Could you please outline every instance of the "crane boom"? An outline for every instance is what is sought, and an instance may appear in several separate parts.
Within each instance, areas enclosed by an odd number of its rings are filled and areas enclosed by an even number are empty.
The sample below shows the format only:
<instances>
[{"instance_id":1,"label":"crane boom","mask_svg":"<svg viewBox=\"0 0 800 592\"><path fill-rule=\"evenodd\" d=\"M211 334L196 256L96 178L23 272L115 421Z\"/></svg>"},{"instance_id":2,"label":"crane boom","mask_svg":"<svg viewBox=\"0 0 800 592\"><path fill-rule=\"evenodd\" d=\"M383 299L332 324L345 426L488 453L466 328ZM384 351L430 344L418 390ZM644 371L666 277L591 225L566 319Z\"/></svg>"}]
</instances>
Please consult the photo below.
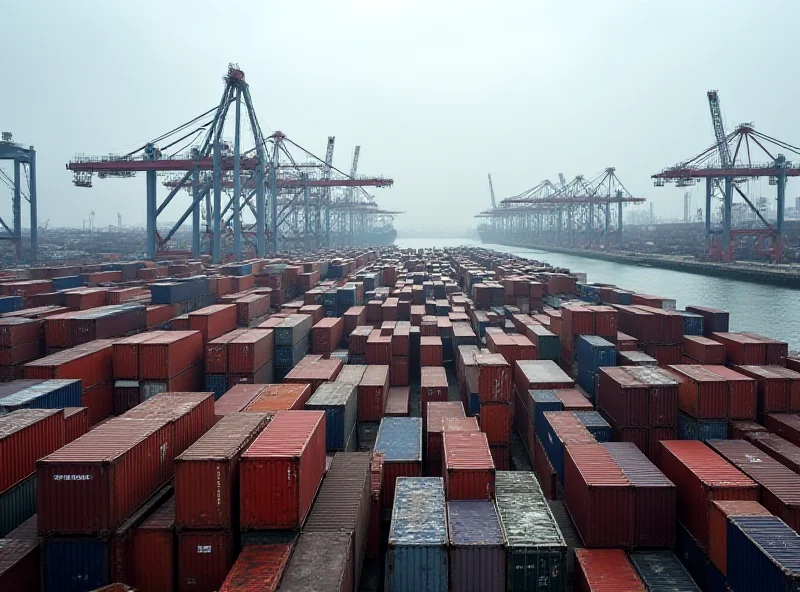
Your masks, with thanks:
<instances>
[{"instance_id":1,"label":"crane boom","mask_svg":"<svg viewBox=\"0 0 800 592\"><path fill-rule=\"evenodd\" d=\"M496 209L496 204L495 193L494 193L492 181L491 174L488 174L488 180L490 189L492 209Z\"/></svg>"},{"instance_id":2,"label":"crane boom","mask_svg":"<svg viewBox=\"0 0 800 592\"><path fill-rule=\"evenodd\" d=\"M710 109L717 147L720 157L721 163L724 168L728 168L732 165L730 151L722 119L721 110L718 93L715 89L707 92Z\"/></svg>"}]
</instances>

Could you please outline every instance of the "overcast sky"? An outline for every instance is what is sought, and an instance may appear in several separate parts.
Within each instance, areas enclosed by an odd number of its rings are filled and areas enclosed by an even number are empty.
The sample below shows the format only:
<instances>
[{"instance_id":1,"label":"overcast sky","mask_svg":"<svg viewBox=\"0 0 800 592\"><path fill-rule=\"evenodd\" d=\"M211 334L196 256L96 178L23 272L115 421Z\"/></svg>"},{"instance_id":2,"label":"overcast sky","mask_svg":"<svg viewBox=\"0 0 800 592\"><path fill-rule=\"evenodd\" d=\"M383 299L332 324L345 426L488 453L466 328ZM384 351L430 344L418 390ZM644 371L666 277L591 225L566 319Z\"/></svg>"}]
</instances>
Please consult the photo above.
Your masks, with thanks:
<instances>
[{"instance_id":1,"label":"overcast sky","mask_svg":"<svg viewBox=\"0 0 800 592\"><path fill-rule=\"evenodd\" d=\"M678 216L683 210L682 188L654 188L649 175L701 151L714 141L705 91L719 88L726 126L752 120L760 131L800 145L796 64L800 44L796 36L800 12L799 0L673 0L460 2L359 0L267 2L138 1L134 2L0 0L4 24L0 44L3 57L0 129L13 132L16 141L37 147L40 220L55 226L79 226L93 209L97 226L115 224L118 211L126 224L144 223L145 176L124 180L97 180L91 189L76 188L64 164L77 153L100 154L128 152L218 103L228 62L238 62L245 73L263 131L281 130L298 143L324 155L327 135L336 135L335 166L348 171L354 144L362 145L359 171L393 177L394 188L374 191L380 205L408 212L396 221L398 228L470 227L474 214L490 205L486 174L492 172L498 198L515 194L547 178L591 176L612 165L631 192L655 202L656 213ZM166 219L177 219L190 198L185 193L165 212ZM10 198L0 201L0 216L10 215ZM789 183L790 204L800 190ZM699 185L694 191L695 208L703 195ZM764 194L775 195L764 179Z\"/></svg>"}]
</instances>

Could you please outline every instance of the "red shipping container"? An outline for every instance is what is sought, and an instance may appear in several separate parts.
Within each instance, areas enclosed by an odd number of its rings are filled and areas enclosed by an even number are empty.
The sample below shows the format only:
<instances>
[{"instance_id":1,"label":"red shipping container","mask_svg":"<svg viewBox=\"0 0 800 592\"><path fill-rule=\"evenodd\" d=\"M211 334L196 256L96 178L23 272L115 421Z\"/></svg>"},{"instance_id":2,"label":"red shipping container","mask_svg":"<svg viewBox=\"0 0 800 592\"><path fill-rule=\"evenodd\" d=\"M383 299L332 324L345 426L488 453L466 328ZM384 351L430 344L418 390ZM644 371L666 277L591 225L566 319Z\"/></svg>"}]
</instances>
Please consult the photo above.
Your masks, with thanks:
<instances>
[{"instance_id":1,"label":"red shipping container","mask_svg":"<svg viewBox=\"0 0 800 592\"><path fill-rule=\"evenodd\" d=\"M617 310L610 306L595 306L589 307L594 313L594 329L593 334L606 338L614 338L617 336L618 316Z\"/></svg>"},{"instance_id":2,"label":"red shipping container","mask_svg":"<svg viewBox=\"0 0 800 592\"><path fill-rule=\"evenodd\" d=\"M394 387L403 387L409 385L409 358L405 357L392 357L390 368L390 385Z\"/></svg>"},{"instance_id":3,"label":"red shipping container","mask_svg":"<svg viewBox=\"0 0 800 592\"><path fill-rule=\"evenodd\" d=\"M228 343L237 337L243 334L247 330L241 329L237 329L222 336L207 342L205 346L205 372L208 374L223 374L227 373L228 363Z\"/></svg>"},{"instance_id":4,"label":"red shipping container","mask_svg":"<svg viewBox=\"0 0 800 592\"><path fill-rule=\"evenodd\" d=\"M225 416L242 412L254 399L266 389L266 385L258 384L237 384L232 387L216 400L214 405L215 413L215 418L217 422Z\"/></svg>"},{"instance_id":5,"label":"red shipping container","mask_svg":"<svg viewBox=\"0 0 800 592\"><path fill-rule=\"evenodd\" d=\"M563 410L568 411L590 411L594 410L592 403L582 394L578 391L574 389L563 389L561 390L556 390L555 394L561 401L563 406Z\"/></svg>"},{"instance_id":6,"label":"red shipping container","mask_svg":"<svg viewBox=\"0 0 800 592\"><path fill-rule=\"evenodd\" d=\"M408 386L398 386L394 387L390 387L388 394L385 416L390 417L407 417L409 414L409 402L410 390Z\"/></svg>"},{"instance_id":7,"label":"red shipping container","mask_svg":"<svg viewBox=\"0 0 800 592\"><path fill-rule=\"evenodd\" d=\"M711 334L711 338L723 344L725 349L726 361L728 363L739 365L766 365L766 346L764 342L742 333L722 333L716 332Z\"/></svg>"},{"instance_id":8,"label":"red shipping container","mask_svg":"<svg viewBox=\"0 0 800 592\"><path fill-rule=\"evenodd\" d=\"M446 372L442 366L436 367L423 367L421 370L421 411L423 419L428 417L427 407L428 403L434 401L447 401L448 397L448 384Z\"/></svg>"},{"instance_id":9,"label":"red shipping container","mask_svg":"<svg viewBox=\"0 0 800 592\"><path fill-rule=\"evenodd\" d=\"M172 476L174 448L171 425L163 419L137 419L117 418L90 431L86 435L37 461L37 488L38 528L43 537L53 534L80 535L107 535L114 531L141 505Z\"/></svg>"},{"instance_id":10,"label":"red shipping container","mask_svg":"<svg viewBox=\"0 0 800 592\"><path fill-rule=\"evenodd\" d=\"M424 336L420 338L420 364L424 367L443 367L443 350L441 337L437 336Z\"/></svg>"},{"instance_id":11,"label":"red shipping container","mask_svg":"<svg viewBox=\"0 0 800 592\"><path fill-rule=\"evenodd\" d=\"M212 530L208 531L186 531L178 534L178 592L214 592L219 590L232 566L236 557L234 536L231 532L222 530Z\"/></svg>"},{"instance_id":12,"label":"red shipping container","mask_svg":"<svg viewBox=\"0 0 800 592\"><path fill-rule=\"evenodd\" d=\"M66 306L73 310L85 310L107 305L108 290L100 288L76 288L65 293L64 301Z\"/></svg>"},{"instance_id":13,"label":"red shipping container","mask_svg":"<svg viewBox=\"0 0 800 592\"><path fill-rule=\"evenodd\" d=\"M345 338L348 338L349 336L356 327L366 325L366 308L363 306L353 306L343 313L343 334Z\"/></svg>"},{"instance_id":14,"label":"red shipping container","mask_svg":"<svg viewBox=\"0 0 800 592\"><path fill-rule=\"evenodd\" d=\"M764 416L763 422L765 427L795 445L800 446L800 416L787 414L772 413Z\"/></svg>"},{"instance_id":15,"label":"red shipping container","mask_svg":"<svg viewBox=\"0 0 800 592\"><path fill-rule=\"evenodd\" d=\"M85 407L69 407L63 409L64 421L64 444L67 444L84 435L88 430L89 423L88 420L88 409Z\"/></svg>"},{"instance_id":16,"label":"red shipping container","mask_svg":"<svg viewBox=\"0 0 800 592\"><path fill-rule=\"evenodd\" d=\"M753 421L731 421L729 424L729 439L749 439L748 435L752 433L768 433L767 429L763 426Z\"/></svg>"},{"instance_id":17,"label":"red shipping container","mask_svg":"<svg viewBox=\"0 0 800 592\"><path fill-rule=\"evenodd\" d=\"M98 385L113 380L113 357L111 340L95 340L26 364L24 368L24 378L31 379L72 378L81 380L84 392Z\"/></svg>"},{"instance_id":18,"label":"red shipping container","mask_svg":"<svg viewBox=\"0 0 800 592\"><path fill-rule=\"evenodd\" d=\"M711 503L716 500L743 500L758 501L758 485L702 442L690 440L686 441L661 441L660 463L659 467L666 477L677 486L677 514L679 520L699 543L703 549L708 549L709 533L708 521Z\"/></svg>"},{"instance_id":19,"label":"red shipping container","mask_svg":"<svg viewBox=\"0 0 800 592\"><path fill-rule=\"evenodd\" d=\"M342 340L344 322L341 317L325 317L314 325L311 331L312 353L324 355L326 358L337 348Z\"/></svg>"},{"instance_id":20,"label":"red shipping container","mask_svg":"<svg viewBox=\"0 0 800 592\"><path fill-rule=\"evenodd\" d=\"M598 408L614 421L618 426L626 428L648 427L651 421L650 414L650 387L628 373L625 367L605 367L600 369L598 377L599 383L597 402Z\"/></svg>"},{"instance_id":21,"label":"red shipping container","mask_svg":"<svg viewBox=\"0 0 800 592\"><path fill-rule=\"evenodd\" d=\"M251 294L238 299L234 301L237 311L237 324L247 328L252 320L260 318L268 313L270 306L270 299L269 295L259 294Z\"/></svg>"},{"instance_id":22,"label":"red shipping container","mask_svg":"<svg viewBox=\"0 0 800 592\"><path fill-rule=\"evenodd\" d=\"M725 366L712 365L703 367L725 379L727 383L728 415L731 420L755 420L757 413L757 384L753 379L741 373L735 371Z\"/></svg>"},{"instance_id":23,"label":"red shipping container","mask_svg":"<svg viewBox=\"0 0 800 592\"><path fill-rule=\"evenodd\" d=\"M683 353L701 364L720 365L724 365L725 361L725 348L720 342L701 336L691 336L687 335L683 337Z\"/></svg>"},{"instance_id":24,"label":"red shipping container","mask_svg":"<svg viewBox=\"0 0 800 592\"><path fill-rule=\"evenodd\" d=\"M133 542L133 566L136 588L141 592L172 592L174 588L174 576L176 567L174 559L175 551L175 500L174 495L135 531Z\"/></svg>"},{"instance_id":25,"label":"red shipping container","mask_svg":"<svg viewBox=\"0 0 800 592\"><path fill-rule=\"evenodd\" d=\"M358 386L358 421L379 421L383 418L387 402L390 385L389 365L369 365L366 370Z\"/></svg>"},{"instance_id":26,"label":"red shipping container","mask_svg":"<svg viewBox=\"0 0 800 592\"><path fill-rule=\"evenodd\" d=\"M737 372L755 380L755 385L757 392L758 406L758 413L789 412L791 405L791 381L777 372L771 367L749 365L735 366ZM754 419L754 417L749 417L748 419Z\"/></svg>"},{"instance_id":27,"label":"red shipping container","mask_svg":"<svg viewBox=\"0 0 800 592\"><path fill-rule=\"evenodd\" d=\"M723 575L727 575L727 525L728 517L743 516L771 516L770 512L756 501L716 501L711 504L709 516L709 544L708 555L709 559Z\"/></svg>"},{"instance_id":28,"label":"red shipping container","mask_svg":"<svg viewBox=\"0 0 800 592\"><path fill-rule=\"evenodd\" d=\"M624 551L616 549L591 549L575 548L576 571L575 576L576 581L575 590L579 592L646 592L646 588L629 561Z\"/></svg>"},{"instance_id":29,"label":"red shipping container","mask_svg":"<svg viewBox=\"0 0 800 592\"><path fill-rule=\"evenodd\" d=\"M357 326L348 336L348 350L351 356L366 356L368 340L373 330L371 326Z\"/></svg>"},{"instance_id":30,"label":"red shipping container","mask_svg":"<svg viewBox=\"0 0 800 592\"><path fill-rule=\"evenodd\" d=\"M201 392L164 392L147 400L125 413L122 417L140 419L159 419L169 423L173 430L174 453L170 460L184 451L215 424L214 409L214 394Z\"/></svg>"},{"instance_id":31,"label":"red shipping container","mask_svg":"<svg viewBox=\"0 0 800 592\"><path fill-rule=\"evenodd\" d=\"M110 381L84 391L82 394L82 403L87 409L89 425L93 425L98 422L112 415L114 411L114 383Z\"/></svg>"},{"instance_id":32,"label":"red shipping container","mask_svg":"<svg viewBox=\"0 0 800 592\"><path fill-rule=\"evenodd\" d=\"M771 366L770 370L790 380L790 407L789 409L791 413L796 413L800 412L800 372L787 368L776 366Z\"/></svg>"},{"instance_id":33,"label":"red shipping container","mask_svg":"<svg viewBox=\"0 0 800 592\"><path fill-rule=\"evenodd\" d=\"M0 590L11 592L23 591L27 590L34 591L40 590L41 561L40 556L40 543L36 530L36 517L34 516L6 535L0 550Z\"/></svg>"},{"instance_id":34,"label":"red shipping container","mask_svg":"<svg viewBox=\"0 0 800 592\"><path fill-rule=\"evenodd\" d=\"M36 461L62 447L65 441L64 415L60 409L21 409L0 417L0 489L1 493L36 472Z\"/></svg>"},{"instance_id":35,"label":"red shipping container","mask_svg":"<svg viewBox=\"0 0 800 592\"><path fill-rule=\"evenodd\" d=\"M743 439L751 443L794 472L800 475L800 447L778 436L765 431L755 431L747 433Z\"/></svg>"},{"instance_id":36,"label":"red shipping container","mask_svg":"<svg viewBox=\"0 0 800 592\"><path fill-rule=\"evenodd\" d=\"M271 416L263 413L234 413L223 418L201 438L175 459L176 528L181 529L233 529L236 525L235 517L239 499L239 458L242 452L269 423Z\"/></svg>"},{"instance_id":37,"label":"red shipping container","mask_svg":"<svg viewBox=\"0 0 800 592\"><path fill-rule=\"evenodd\" d=\"M292 544L261 544L246 546L239 555L221 587L218 592L276 592L283 573L289 561L293 548Z\"/></svg>"},{"instance_id":38,"label":"red shipping container","mask_svg":"<svg viewBox=\"0 0 800 592\"><path fill-rule=\"evenodd\" d=\"M43 321L34 319L20 318L10 317L12 318L0 318L0 347L12 347L24 343L36 341L41 341L43 334Z\"/></svg>"},{"instance_id":39,"label":"red shipping container","mask_svg":"<svg viewBox=\"0 0 800 592\"><path fill-rule=\"evenodd\" d=\"M486 434L490 445L500 445L505 446L509 445L511 437L512 413L511 405L504 403L485 403L480 405L479 423L482 432Z\"/></svg>"},{"instance_id":40,"label":"red shipping container","mask_svg":"<svg viewBox=\"0 0 800 592\"><path fill-rule=\"evenodd\" d=\"M495 468L486 435L482 433L462 433L451 432L443 434L443 465L446 500L494 499Z\"/></svg>"},{"instance_id":41,"label":"red shipping container","mask_svg":"<svg viewBox=\"0 0 800 592\"><path fill-rule=\"evenodd\" d=\"M15 366L35 359L41 356L44 352L44 342L40 340L25 343L21 343L15 346L6 348L0 348L0 366Z\"/></svg>"},{"instance_id":42,"label":"red shipping container","mask_svg":"<svg viewBox=\"0 0 800 592\"><path fill-rule=\"evenodd\" d=\"M277 413L271 423L255 440L242 456L240 468L241 528L261 530L301 528L309 512L325 470L325 413L316 411L282 411Z\"/></svg>"},{"instance_id":43,"label":"red shipping container","mask_svg":"<svg viewBox=\"0 0 800 592\"><path fill-rule=\"evenodd\" d=\"M382 509L381 496L384 467L384 455L373 452L371 457L370 478L370 513L368 534L365 554L367 558L374 559L380 554L380 546L382 519Z\"/></svg>"},{"instance_id":44,"label":"red shipping container","mask_svg":"<svg viewBox=\"0 0 800 592\"><path fill-rule=\"evenodd\" d=\"M165 331L158 333L148 340L139 343L139 378L143 380L167 380L174 377L203 360L203 341L201 335L198 331Z\"/></svg>"},{"instance_id":45,"label":"red shipping container","mask_svg":"<svg viewBox=\"0 0 800 592\"><path fill-rule=\"evenodd\" d=\"M682 362L682 345L644 345L644 352L657 360L659 366L664 367L679 364Z\"/></svg>"},{"instance_id":46,"label":"red shipping container","mask_svg":"<svg viewBox=\"0 0 800 592\"><path fill-rule=\"evenodd\" d=\"M261 386L263 390L246 406L245 411L258 413L267 412L274 412L288 410L302 410L305 404L310 398L312 394L311 386L308 384L271 384L267 385L255 385Z\"/></svg>"},{"instance_id":47,"label":"red shipping container","mask_svg":"<svg viewBox=\"0 0 800 592\"><path fill-rule=\"evenodd\" d=\"M564 500L577 529L586 547L615 547L630 548L634 542L634 489L614 459L605 448L598 444L569 445L565 449L564 474Z\"/></svg>"},{"instance_id":48,"label":"red shipping container","mask_svg":"<svg viewBox=\"0 0 800 592\"><path fill-rule=\"evenodd\" d=\"M710 440L707 444L728 461L757 483L760 489L760 503L774 515L780 518L796 531L800 530L800 476L749 442L742 440Z\"/></svg>"},{"instance_id":49,"label":"red shipping container","mask_svg":"<svg viewBox=\"0 0 800 592\"><path fill-rule=\"evenodd\" d=\"M389 365L391 361L392 340L391 336L382 336L379 330L372 330L366 342L366 363L370 365Z\"/></svg>"},{"instance_id":50,"label":"red shipping container","mask_svg":"<svg viewBox=\"0 0 800 592\"><path fill-rule=\"evenodd\" d=\"M117 340L113 344L113 375L116 380L138 380L139 376L139 345L144 342L154 338L161 333L155 332L138 334Z\"/></svg>"},{"instance_id":51,"label":"red shipping container","mask_svg":"<svg viewBox=\"0 0 800 592\"><path fill-rule=\"evenodd\" d=\"M443 477L442 469L444 419L449 418L466 418L462 403L455 401L432 401L427 405L426 426L426 460L427 476Z\"/></svg>"},{"instance_id":52,"label":"red shipping container","mask_svg":"<svg viewBox=\"0 0 800 592\"><path fill-rule=\"evenodd\" d=\"M525 393L529 390L573 389L575 381L565 374L554 361L548 360L524 361L516 361L514 372L515 387L518 393Z\"/></svg>"},{"instance_id":53,"label":"red shipping container","mask_svg":"<svg viewBox=\"0 0 800 592\"><path fill-rule=\"evenodd\" d=\"M335 380L341 371L343 364L342 359L322 359L318 356L311 355L304 358L288 373L284 379L285 383L298 383L311 385L312 393L323 383Z\"/></svg>"},{"instance_id":54,"label":"red shipping container","mask_svg":"<svg viewBox=\"0 0 800 592\"><path fill-rule=\"evenodd\" d=\"M553 500L557 500L557 474L551 464L538 436L534 436L535 438L533 461L535 473L539 482L546 499Z\"/></svg>"},{"instance_id":55,"label":"red shipping container","mask_svg":"<svg viewBox=\"0 0 800 592\"><path fill-rule=\"evenodd\" d=\"M673 365L668 367L679 381L679 389L678 406L680 410L697 419L728 419L728 392L727 383L723 378L701 366L685 365Z\"/></svg>"},{"instance_id":56,"label":"red shipping container","mask_svg":"<svg viewBox=\"0 0 800 592\"><path fill-rule=\"evenodd\" d=\"M510 446L506 445L490 445L490 452L496 469L502 471L511 471Z\"/></svg>"},{"instance_id":57,"label":"red shipping container","mask_svg":"<svg viewBox=\"0 0 800 592\"><path fill-rule=\"evenodd\" d=\"M499 402L510 403L512 391L511 365L499 354L491 354L489 355L478 355L474 357L478 367L478 390L480 403Z\"/></svg>"},{"instance_id":58,"label":"red shipping container","mask_svg":"<svg viewBox=\"0 0 800 592\"><path fill-rule=\"evenodd\" d=\"M267 329L251 329L236 336L227 343L227 373L254 374L273 358L274 346L274 339L273 330Z\"/></svg>"},{"instance_id":59,"label":"red shipping container","mask_svg":"<svg viewBox=\"0 0 800 592\"><path fill-rule=\"evenodd\" d=\"M202 335L202 343L204 344L235 329L237 325L237 310L235 305L231 304L222 304L209 306L188 314L191 330L200 331Z\"/></svg>"}]
</instances>

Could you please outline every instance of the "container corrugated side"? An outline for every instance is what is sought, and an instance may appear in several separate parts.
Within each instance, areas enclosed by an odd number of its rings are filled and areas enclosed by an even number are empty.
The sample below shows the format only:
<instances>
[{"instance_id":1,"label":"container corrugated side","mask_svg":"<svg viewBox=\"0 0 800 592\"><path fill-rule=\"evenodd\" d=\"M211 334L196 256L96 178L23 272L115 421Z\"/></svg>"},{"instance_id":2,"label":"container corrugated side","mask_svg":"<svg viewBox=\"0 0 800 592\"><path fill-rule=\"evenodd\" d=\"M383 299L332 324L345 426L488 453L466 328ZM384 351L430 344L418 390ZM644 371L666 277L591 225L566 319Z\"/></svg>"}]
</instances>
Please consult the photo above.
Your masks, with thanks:
<instances>
[{"instance_id":1,"label":"container corrugated side","mask_svg":"<svg viewBox=\"0 0 800 592\"><path fill-rule=\"evenodd\" d=\"M456 500L479 499L493 499L495 491L495 467L485 433L464 433L450 432L443 434L444 458L444 479L446 496L449 501Z\"/></svg>"},{"instance_id":2,"label":"container corrugated side","mask_svg":"<svg viewBox=\"0 0 800 592\"><path fill-rule=\"evenodd\" d=\"M449 557L451 589L467 592L505 592L506 562L504 544L501 527L494 503L490 501L465 500L448 502L447 509L449 541L450 545Z\"/></svg>"},{"instance_id":3,"label":"container corrugated side","mask_svg":"<svg viewBox=\"0 0 800 592\"><path fill-rule=\"evenodd\" d=\"M765 590L794 591L800 589L800 536L777 517L757 516L742 516L729 518L727 533L727 581L735 591Z\"/></svg>"},{"instance_id":4,"label":"container corrugated side","mask_svg":"<svg viewBox=\"0 0 800 592\"><path fill-rule=\"evenodd\" d=\"M326 447L328 451L342 451L346 450L351 435L355 429L357 416L357 386L353 384L330 382L321 384L305 405L305 409L323 411L326 419Z\"/></svg>"},{"instance_id":5,"label":"container corrugated side","mask_svg":"<svg viewBox=\"0 0 800 592\"><path fill-rule=\"evenodd\" d=\"M37 493L36 488L37 482L36 475L32 475L0 494L0 538L4 537L10 532L32 517L36 513Z\"/></svg>"},{"instance_id":6,"label":"container corrugated side","mask_svg":"<svg viewBox=\"0 0 800 592\"><path fill-rule=\"evenodd\" d=\"M633 567L628 560L624 551L617 549L576 549L576 589L586 592L646 592L646 588Z\"/></svg>"},{"instance_id":7,"label":"container corrugated side","mask_svg":"<svg viewBox=\"0 0 800 592\"><path fill-rule=\"evenodd\" d=\"M214 591L219 589L235 560L235 541L231 532L223 530L199 530L195 531L185 531L178 534L177 538L178 592L204 591Z\"/></svg>"},{"instance_id":8,"label":"container corrugated side","mask_svg":"<svg viewBox=\"0 0 800 592\"><path fill-rule=\"evenodd\" d=\"M322 592L347 592L354 589L355 584L352 579L353 570L352 565L353 559L350 553L350 536L342 533L301 533L280 583L280 592L308 592L312 590Z\"/></svg>"},{"instance_id":9,"label":"container corrugated side","mask_svg":"<svg viewBox=\"0 0 800 592\"><path fill-rule=\"evenodd\" d=\"M687 571L674 554L669 551L638 551L630 554L630 560L648 590L656 592L662 590L676 592L700 592L700 588L695 583Z\"/></svg>"},{"instance_id":10,"label":"container corrugated side","mask_svg":"<svg viewBox=\"0 0 800 592\"><path fill-rule=\"evenodd\" d=\"M395 592L448 592L448 572L446 507L442 479L428 477L398 479L389 536L388 573L389 589Z\"/></svg>"},{"instance_id":11,"label":"container corrugated side","mask_svg":"<svg viewBox=\"0 0 800 592\"><path fill-rule=\"evenodd\" d=\"M133 556L132 561L134 578L136 587L139 592L172 592L175 587L175 535L174 531L175 519L175 499L173 495L141 525L135 530L133 542Z\"/></svg>"},{"instance_id":12,"label":"container corrugated side","mask_svg":"<svg viewBox=\"0 0 800 592\"><path fill-rule=\"evenodd\" d=\"M247 546L242 550L220 589L219 592L276 592L282 576L291 556L293 546L289 544L265 544Z\"/></svg>"},{"instance_id":13,"label":"container corrugated side","mask_svg":"<svg viewBox=\"0 0 800 592\"><path fill-rule=\"evenodd\" d=\"M64 443L64 430L63 413L59 410L22 409L0 417L0 476L0 491L5 491L36 471L36 460L58 450Z\"/></svg>"},{"instance_id":14,"label":"container corrugated side","mask_svg":"<svg viewBox=\"0 0 800 592\"><path fill-rule=\"evenodd\" d=\"M43 587L45 592L68 591L84 591L93 590L111 583L111 567L110 544L99 539L91 538L48 538L42 543Z\"/></svg>"},{"instance_id":15,"label":"container corrugated side","mask_svg":"<svg viewBox=\"0 0 800 592\"><path fill-rule=\"evenodd\" d=\"M54 409L81 406L82 381L75 379L52 379L21 389L17 392L0 397L0 416L18 409Z\"/></svg>"},{"instance_id":16,"label":"container corrugated side","mask_svg":"<svg viewBox=\"0 0 800 592\"><path fill-rule=\"evenodd\" d=\"M752 501L714 501L711 506L709 517L709 542L708 557L724 576L727 572L727 525L728 517L735 516L771 516L770 512L759 503Z\"/></svg>"}]
</instances>

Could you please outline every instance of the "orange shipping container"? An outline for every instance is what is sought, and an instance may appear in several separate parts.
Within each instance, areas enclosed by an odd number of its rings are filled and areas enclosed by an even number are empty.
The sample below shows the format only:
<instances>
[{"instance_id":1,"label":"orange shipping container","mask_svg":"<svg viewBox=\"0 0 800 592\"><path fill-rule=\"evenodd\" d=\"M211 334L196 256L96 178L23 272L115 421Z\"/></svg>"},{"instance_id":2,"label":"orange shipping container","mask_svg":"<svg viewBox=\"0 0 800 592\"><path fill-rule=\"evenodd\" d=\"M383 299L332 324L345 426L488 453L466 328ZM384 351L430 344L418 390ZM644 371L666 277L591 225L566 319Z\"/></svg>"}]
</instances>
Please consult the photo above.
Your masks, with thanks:
<instances>
[{"instance_id":1,"label":"orange shipping container","mask_svg":"<svg viewBox=\"0 0 800 592\"><path fill-rule=\"evenodd\" d=\"M268 384L266 385L254 385L262 387L262 391L246 406L245 411L258 413L263 412L274 412L286 410L302 410L306 402L310 399L312 392L310 384Z\"/></svg>"}]
</instances>

